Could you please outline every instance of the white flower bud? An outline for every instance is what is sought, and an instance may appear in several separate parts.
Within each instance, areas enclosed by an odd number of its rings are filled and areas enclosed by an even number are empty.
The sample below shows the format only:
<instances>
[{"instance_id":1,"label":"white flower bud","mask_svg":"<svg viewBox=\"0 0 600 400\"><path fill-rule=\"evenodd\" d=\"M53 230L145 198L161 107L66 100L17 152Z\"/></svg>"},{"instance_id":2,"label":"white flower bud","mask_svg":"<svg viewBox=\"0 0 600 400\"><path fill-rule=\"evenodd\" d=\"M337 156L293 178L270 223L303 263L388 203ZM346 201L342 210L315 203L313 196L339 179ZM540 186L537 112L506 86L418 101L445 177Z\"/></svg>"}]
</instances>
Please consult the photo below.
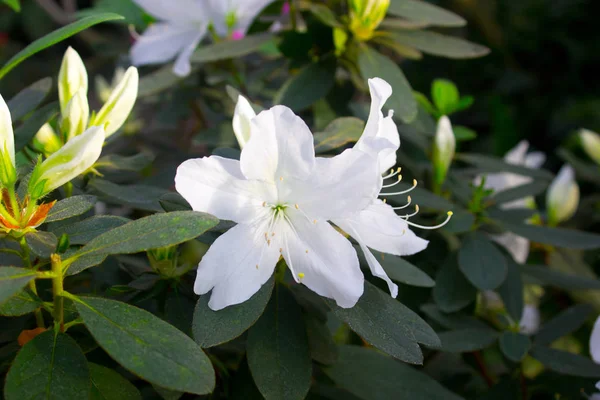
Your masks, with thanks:
<instances>
[{"instance_id":1,"label":"white flower bud","mask_svg":"<svg viewBox=\"0 0 600 400\"><path fill-rule=\"evenodd\" d=\"M243 149L245 144L247 143L250 138L251 133L250 122L256 115L249 101L244 97L240 95L237 102L233 118L233 127L234 133L238 141L240 148Z\"/></svg>"},{"instance_id":2,"label":"white flower bud","mask_svg":"<svg viewBox=\"0 0 600 400\"><path fill-rule=\"evenodd\" d=\"M579 133L580 138L582 146L585 151L592 160L596 163L600 165L600 135L592 131L585 129L581 129Z\"/></svg>"},{"instance_id":3,"label":"white flower bud","mask_svg":"<svg viewBox=\"0 0 600 400\"><path fill-rule=\"evenodd\" d=\"M434 141L433 152L434 180L439 184L443 183L446 177L449 168L455 155L456 141L450 120L447 116L442 116L438 122L437 129Z\"/></svg>"},{"instance_id":4,"label":"white flower bud","mask_svg":"<svg viewBox=\"0 0 600 400\"><path fill-rule=\"evenodd\" d=\"M46 123L39 130L36 134L35 139L38 148L44 152L44 154L49 155L59 150L62 144L59 138L50 124Z\"/></svg>"},{"instance_id":5,"label":"white flower bud","mask_svg":"<svg viewBox=\"0 0 600 400\"><path fill-rule=\"evenodd\" d=\"M106 132L106 137L108 137L116 132L125 122L134 106L138 92L139 77L137 68L131 66L124 75L119 83L112 92L107 101L102 108L90 123L90 126L103 126Z\"/></svg>"},{"instance_id":6,"label":"white flower bud","mask_svg":"<svg viewBox=\"0 0 600 400\"><path fill-rule=\"evenodd\" d=\"M0 94L0 183L5 186L9 186L15 183L17 178L16 173L14 137L10 112L2 96Z\"/></svg>"},{"instance_id":7,"label":"white flower bud","mask_svg":"<svg viewBox=\"0 0 600 400\"><path fill-rule=\"evenodd\" d=\"M575 180L573 167L565 164L561 169L556 177L549 187L546 198L546 203L548 220L549 226L554 226L572 217L575 213L578 207L580 195L579 186Z\"/></svg>"},{"instance_id":8,"label":"white flower bud","mask_svg":"<svg viewBox=\"0 0 600 400\"><path fill-rule=\"evenodd\" d=\"M62 131L66 133L66 139L67 141L82 133L87 129L89 118L89 107L87 97L83 90L79 89L68 103L66 108L62 116Z\"/></svg>"},{"instance_id":9,"label":"white flower bud","mask_svg":"<svg viewBox=\"0 0 600 400\"><path fill-rule=\"evenodd\" d=\"M73 48L69 47L64 55L59 73L58 84L59 97L61 113L65 112L67 105L74 95L80 90L82 90L85 97L87 97L88 89L88 78L85 66L80 56Z\"/></svg>"}]
</instances>

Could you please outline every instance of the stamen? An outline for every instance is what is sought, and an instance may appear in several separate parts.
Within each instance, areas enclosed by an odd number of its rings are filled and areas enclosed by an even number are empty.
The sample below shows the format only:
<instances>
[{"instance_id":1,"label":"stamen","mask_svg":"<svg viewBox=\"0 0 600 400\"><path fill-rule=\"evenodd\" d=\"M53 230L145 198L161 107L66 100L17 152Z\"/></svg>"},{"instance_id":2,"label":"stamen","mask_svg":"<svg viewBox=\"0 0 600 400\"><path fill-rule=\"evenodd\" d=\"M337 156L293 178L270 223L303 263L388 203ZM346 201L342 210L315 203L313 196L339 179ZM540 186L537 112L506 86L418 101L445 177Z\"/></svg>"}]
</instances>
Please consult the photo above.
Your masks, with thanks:
<instances>
[{"instance_id":1,"label":"stamen","mask_svg":"<svg viewBox=\"0 0 600 400\"><path fill-rule=\"evenodd\" d=\"M311 222L311 220L306 213L302 210L300 208L298 204L293 205L295 206L296 210L298 210L307 220L307 221ZM315 223L316 223L316 220L312 221ZM290 223L291 225L291 222Z\"/></svg>"},{"instance_id":2,"label":"stamen","mask_svg":"<svg viewBox=\"0 0 600 400\"><path fill-rule=\"evenodd\" d=\"M411 196L408 196L407 199L408 203L403 206L393 207L392 206L393 210L399 210L404 209L410 206L412 201L412 200ZM384 203L385 201L387 199L384 199Z\"/></svg>"},{"instance_id":3,"label":"stamen","mask_svg":"<svg viewBox=\"0 0 600 400\"><path fill-rule=\"evenodd\" d=\"M408 219L418 214L420 210L418 205L415 205L415 212L411 213L412 214L407 214L403 216L400 216L401 218Z\"/></svg>"},{"instance_id":4,"label":"stamen","mask_svg":"<svg viewBox=\"0 0 600 400\"><path fill-rule=\"evenodd\" d=\"M284 178L282 176L279 178L281 182L282 180L283 182Z\"/></svg>"},{"instance_id":5,"label":"stamen","mask_svg":"<svg viewBox=\"0 0 600 400\"><path fill-rule=\"evenodd\" d=\"M400 192L390 193L380 193L379 196L385 196L402 195L410 192L416 188L418 183L416 179L414 179L413 182L413 186L410 188Z\"/></svg>"},{"instance_id":6,"label":"stamen","mask_svg":"<svg viewBox=\"0 0 600 400\"><path fill-rule=\"evenodd\" d=\"M390 169L390 173L382 178L384 180L392 177L400 173L401 172L401 168L400 167L395 170L397 171L391 170Z\"/></svg>"},{"instance_id":7,"label":"stamen","mask_svg":"<svg viewBox=\"0 0 600 400\"><path fill-rule=\"evenodd\" d=\"M300 280L304 278L305 274L303 273L298 273L298 277Z\"/></svg>"},{"instance_id":8,"label":"stamen","mask_svg":"<svg viewBox=\"0 0 600 400\"><path fill-rule=\"evenodd\" d=\"M308 254L309 252L308 248L305 252Z\"/></svg>"},{"instance_id":9,"label":"stamen","mask_svg":"<svg viewBox=\"0 0 600 400\"><path fill-rule=\"evenodd\" d=\"M397 181L391 184L381 186L383 187L381 188L387 188L392 187L400 183L402 179L402 175L398 175L398 177Z\"/></svg>"},{"instance_id":10,"label":"stamen","mask_svg":"<svg viewBox=\"0 0 600 400\"><path fill-rule=\"evenodd\" d=\"M256 265L256 269L258 270L259 269L259 265L257 263Z\"/></svg>"},{"instance_id":11,"label":"stamen","mask_svg":"<svg viewBox=\"0 0 600 400\"><path fill-rule=\"evenodd\" d=\"M265 201L263 201L262 206L265 207L267 206L267 202Z\"/></svg>"},{"instance_id":12,"label":"stamen","mask_svg":"<svg viewBox=\"0 0 600 400\"><path fill-rule=\"evenodd\" d=\"M414 227L427 230L433 230L438 229L442 227L448 223L452 217L453 213L452 211L448 211L446 220L440 224L435 226L424 226L416 224L406 219L406 223L411 226Z\"/></svg>"},{"instance_id":13,"label":"stamen","mask_svg":"<svg viewBox=\"0 0 600 400\"><path fill-rule=\"evenodd\" d=\"M387 199L383 199L383 203L386 204L387 203Z\"/></svg>"},{"instance_id":14,"label":"stamen","mask_svg":"<svg viewBox=\"0 0 600 400\"><path fill-rule=\"evenodd\" d=\"M298 204L295 204L295 207L298 211L299 209L299 208Z\"/></svg>"}]
</instances>

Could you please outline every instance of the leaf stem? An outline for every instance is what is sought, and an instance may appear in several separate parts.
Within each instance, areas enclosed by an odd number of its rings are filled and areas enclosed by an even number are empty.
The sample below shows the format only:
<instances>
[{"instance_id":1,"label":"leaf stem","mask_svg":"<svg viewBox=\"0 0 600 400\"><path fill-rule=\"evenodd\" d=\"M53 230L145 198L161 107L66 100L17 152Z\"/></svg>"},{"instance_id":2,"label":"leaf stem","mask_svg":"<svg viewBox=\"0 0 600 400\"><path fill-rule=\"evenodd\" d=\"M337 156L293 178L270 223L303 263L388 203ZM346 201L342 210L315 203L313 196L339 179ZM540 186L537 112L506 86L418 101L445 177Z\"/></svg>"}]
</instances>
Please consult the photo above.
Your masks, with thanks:
<instances>
[{"instance_id":1,"label":"leaf stem","mask_svg":"<svg viewBox=\"0 0 600 400\"><path fill-rule=\"evenodd\" d=\"M54 304L54 316L55 324L58 324L61 332L64 332L64 300L63 296L64 292L62 266L62 260L58 254L52 254L51 261L52 271L55 275L52 279L52 285Z\"/></svg>"}]
</instances>

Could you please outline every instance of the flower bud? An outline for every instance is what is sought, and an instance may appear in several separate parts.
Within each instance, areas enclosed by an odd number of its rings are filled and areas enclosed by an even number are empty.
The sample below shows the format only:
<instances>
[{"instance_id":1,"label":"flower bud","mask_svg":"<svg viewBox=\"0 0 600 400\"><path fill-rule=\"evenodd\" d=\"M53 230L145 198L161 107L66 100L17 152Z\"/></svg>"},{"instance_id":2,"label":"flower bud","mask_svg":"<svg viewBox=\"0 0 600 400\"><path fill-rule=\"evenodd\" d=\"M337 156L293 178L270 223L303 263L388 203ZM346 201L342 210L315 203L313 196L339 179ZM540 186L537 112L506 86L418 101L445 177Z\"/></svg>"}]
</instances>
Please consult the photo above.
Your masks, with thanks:
<instances>
[{"instance_id":1,"label":"flower bud","mask_svg":"<svg viewBox=\"0 0 600 400\"><path fill-rule=\"evenodd\" d=\"M46 123L39 130L34 138L35 147L48 156L57 151L61 148L62 144L59 138L50 124Z\"/></svg>"},{"instance_id":2,"label":"flower bud","mask_svg":"<svg viewBox=\"0 0 600 400\"><path fill-rule=\"evenodd\" d=\"M89 117L89 107L87 97L81 88L75 94L68 103L66 108L62 116L62 130L66 135L66 139L67 141L84 132L87 128Z\"/></svg>"},{"instance_id":3,"label":"flower bud","mask_svg":"<svg viewBox=\"0 0 600 400\"><path fill-rule=\"evenodd\" d=\"M452 162L455 153L456 141L450 120L447 116L442 116L438 122L436 134L434 139L433 156L434 178L437 184L442 184L446 177L449 168Z\"/></svg>"},{"instance_id":4,"label":"flower bud","mask_svg":"<svg viewBox=\"0 0 600 400\"><path fill-rule=\"evenodd\" d=\"M138 70L134 67L130 67L126 72L121 80L110 95L107 101L99 112L90 122L90 126L103 126L106 132L106 137L108 137L117 131L125 122L134 106L137 97L139 80Z\"/></svg>"},{"instance_id":5,"label":"flower bud","mask_svg":"<svg viewBox=\"0 0 600 400\"><path fill-rule=\"evenodd\" d=\"M600 135L592 131L585 129L581 129L579 133L580 138L582 146L585 151L592 160L596 163L600 165Z\"/></svg>"},{"instance_id":6,"label":"flower bud","mask_svg":"<svg viewBox=\"0 0 600 400\"><path fill-rule=\"evenodd\" d=\"M73 138L69 141L65 145L34 169L31 176L29 186L29 194L34 199L39 198L70 181L90 168L99 158L105 138L105 133L102 127L92 127L80 135Z\"/></svg>"},{"instance_id":7,"label":"flower bud","mask_svg":"<svg viewBox=\"0 0 600 400\"><path fill-rule=\"evenodd\" d=\"M233 127L234 133L241 149L243 148L250 138L251 133L250 122L256 115L249 101L244 97L240 95L237 102L233 118Z\"/></svg>"},{"instance_id":8,"label":"flower bud","mask_svg":"<svg viewBox=\"0 0 600 400\"><path fill-rule=\"evenodd\" d=\"M579 187L574 178L574 169L570 166L565 164L561 169L549 188L547 193L546 200L548 223L551 226L555 226L560 223L569 219L574 215L578 207L580 195Z\"/></svg>"},{"instance_id":9,"label":"flower bud","mask_svg":"<svg viewBox=\"0 0 600 400\"><path fill-rule=\"evenodd\" d=\"M99 75L95 77L95 88L99 98L102 103L106 103L110 96L112 91L119 83L123 78L125 73L125 69L119 66L115 71L112 82L110 83L102 76Z\"/></svg>"},{"instance_id":10,"label":"flower bud","mask_svg":"<svg viewBox=\"0 0 600 400\"><path fill-rule=\"evenodd\" d=\"M0 180L1 186L12 186L17 181L15 158L14 137L10 112L2 96L0 94Z\"/></svg>"},{"instance_id":11,"label":"flower bud","mask_svg":"<svg viewBox=\"0 0 600 400\"><path fill-rule=\"evenodd\" d=\"M73 48L69 47L64 55L59 73L58 84L59 97L61 113L65 113L68 103L79 90L83 90L83 95L87 98L88 86L88 81L87 72L82 60L78 53Z\"/></svg>"},{"instance_id":12,"label":"flower bud","mask_svg":"<svg viewBox=\"0 0 600 400\"><path fill-rule=\"evenodd\" d=\"M385 17L390 4L390 0L349 0L350 14L350 29L359 40L364 41L371 39L375 31Z\"/></svg>"}]
</instances>

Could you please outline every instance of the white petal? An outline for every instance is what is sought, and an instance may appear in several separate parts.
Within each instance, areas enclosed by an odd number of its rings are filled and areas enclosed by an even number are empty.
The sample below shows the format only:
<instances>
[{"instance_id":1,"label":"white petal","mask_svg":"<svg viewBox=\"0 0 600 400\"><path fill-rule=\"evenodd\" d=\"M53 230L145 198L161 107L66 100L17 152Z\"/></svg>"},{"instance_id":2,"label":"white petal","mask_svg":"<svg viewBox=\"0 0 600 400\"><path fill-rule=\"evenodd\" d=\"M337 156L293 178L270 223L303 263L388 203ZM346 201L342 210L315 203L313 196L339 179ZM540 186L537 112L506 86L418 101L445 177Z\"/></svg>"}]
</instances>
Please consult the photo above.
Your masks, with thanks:
<instances>
[{"instance_id":1,"label":"white petal","mask_svg":"<svg viewBox=\"0 0 600 400\"><path fill-rule=\"evenodd\" d=\"M525 158L524 165L525 166L529 168L536 169L540 168L544 163L546 159L546 157L544 153L538 152L533 152L528 154Z\"/></svg>"},{"instance_id":2,"label":"white petal","mask_svg":"<svg viewBox=\"0 0 600 400\"><path fill-rule=\"evenodd\" d=\"M93 124L105 127L107 137L116 132L124 124L132 110L137 98L139 79L137 68L131 66L125 74L123 78L111 93L107 101L94 119Z\"/></svg>"},{"instance_id":3,"label":"white petal","mask_svg":"<svg viewBox=\"0 0 600 400\"><path fill-rule=\"evenodd\" d=\"M591 356L594 361L595 362L600 364L600 317L598 317L595 322L590 336L589 343L590 350Z\"/></svg>"},{"instance_id":4,"label":"white petal","mask_svg":"<svg viewBox=\"0 0 600 400\"><path fill-rule=\"evenodd\" d=\"M517 144L514 148L507 152L504 158L504 161L510 164L519 165L524 165L525 163L526 155L529 147L529 143L524 140Z\"/></svg>"},{"instance_id":5,"label":"white petal","mask_svg":"<svg viewBox=\"0 0 600 400\"><path fill-rule=\"evenodd\" d=\"M137 66L151 64L163 63L171 60L184 51L189 46L196 42L199 33L204 33L206 28L200 26L197 28L182 27L165 23L155 23L147 28L145 32L138 39L132 47L130 53L133 64Z\"/></svg>"},{"instance_id":6,"label":"white petal","mask_svg":"<svg viewBox=\"0 0 600 400\"><path fill-rule=\"evenodd\" d=\"M580 197L580 192L579 187L575 179L575 170L569 165L564 165L559 172L551 184L546 195L546 205L549 219L551 223L558 223L567 220L573 216L577 210Z\"/></svg>"},{"instance_id":7,"label":"white petal","mask_svg":"<svg viewBox=\"0 0 600 400\"><path fill-rule=\"evenodd\" d=\"M490 238L495 242L503 246L512 256L515 261L520 264L525 264L527 260L529 253L530 247L530 243L528 239L519 236L509 232L498 235L491 235Z\"/></svg>"},{"instance_id":8,"label":"white petal","mask_svg":"<svg viewBox=\"0 0 600 400\"><path fill-rule=\"evenodd\" d=\"M160 20L168 21L180 24L188 24L205 20L206 18L206 8L202 2L194 0L134 0L135 3L142 8L149 14Z\"/></svg>"},{"instance_id":9,"label":"white petal","mask_svg":"<svg viewBox=\"0 0 600 400\"><path fill-rule=\"evenodd\" d=\"M276 106L260 113L251 123L251 137L242 151L240 159L242 172L249 179L257 179L269 182L279 182L291 179L305 179L309 177L314 168L315 160L313 137L309 129L301 118L295 115L289 108L282 106Z\"/></svg>"},{"instance_id":10,"label":"white petal","mask_svg":"<svg viewBox=\"0 0 600 400\"><path fill-rule=\"evenodd\" d=\"M519 323L520 329L521 332L527 335L531 335L536 334L538 330L540 325L540 314L539 310L536 306L530 305L525 305L521 319Z\"/></svg>"},{"instance_id":11,"label":"white petal","mask_svg":"<svg viewBox=\"0 0 600 400\"><path fill-rule=\"evenodd\" d=\"M184 77L190 74L191 70L191 65L190 58L193 53L204 36L207 30L203 29L197 33L195 37L189 44L185 46L183 50L176 59L173 69L174 74L180 77Z\"/></svg>"},{"instance_id":12,"label":"white petal","mask_svg":"<svg viewBox=\"0 0 600 400\"><path fill-rule=\"evenodd\" d=\"M198 268L194 289L196 294L204 294L212 289L209 307L214 310L219 310L228 306L241 303L251 298L269 278L273 273L276 263L280 256L279 247L274 242L267 246L263 237L257 233L255 227L239 224L218 238L212 245L202 259Z\"/></svg>"},{"instance_id":13,"label":"white petal","mask_svg":"<svg viewBox=\"0 0 600 400\"><path fill-rule=\"evenodd\" d=\"M251 120L257 116L249 101L243 96L239 95L233 118L233 127L234 133L238 141L240 147L242 150L250 138L251 134Z\"/></svg>"},{"instance_id":14,"label":"white petal","mask_svg":"<svg viewBox=\"0 0 600 400\"><path fill-rule=\"evenodd\" d=\"M389 205L384 203L380 200L376 200L365 209L344 219L332 219L334 223L360 243L378 251L399 256L411 255L419 252L425 249L429 242L420 238L411 231L405 220L399 217Z\"/></svg>"},{"instance_id":15,"label":"white petal","mask_svg":"<svg viewBox=\"0 0 600 400\"><path fill-rule=\"evenodd\" d=\"M315 218L330 219L341 217L361 210L368 206L379 193L381 182L381 178L377 164L377 160L371 156L358 150L348 149L341 154L331 158L316 158L316 164L313 175L307 181L292 181L289 187L285 188L285 182L279 186L279 195L282 202L297 203L302 211Z\"/></svg>"},{"instance_id":16,"label":"white petal","mask_svg":"<svg viewBox=\"0 0 600 400\"><path fill-rule=\"evenodd\" d=\"M100 127L92 127L83 133L69 140L66 145L53 154L42 163L41 168L42 173L38 180L40 182L47 179L45 187L46 194L70 181L90 168L99 158L105 138L105 131Z\"/></svg>"},{"instance_id":17,"label":"white petal","mask_svg":"<svg viewBox=\"0 0 600 400\"><path fill-rule=\"evenodd\" d=\"M338 232L327 222L323 221L313 224L298 213L289 212L294 229L289 228L283 231L284 238L283 255L296 280L321 296L334 299L339 307L349 308L354 306L364 291L364 277L360 268L356 252L348 240Z\"/></svg>"},{"instance_id":18,"label":"white petal","mask_svg":"<svg viewBox=\"0 0 600 400\"><path fill-rule=\"evenodd\" d=\"M73 96L67 104L62 116L62 120L61 129L67 133L67 140L69 140L85 131L88 127L89 115L89 105L85 92L80 88Z\"/></svg>"},{"instance_id":19,"label":"white petal","mask_svg":"<svg viewBox=\"0 0 600 400\"><path fill-rule=\"evenodd\" d=\"M258 15L263 11L265 7L274 2L276 0L237 0L237 6L235 10L236 16L236 25L232 28L236 31L239 31L245 34L249 28L256 17Z\"/></svg>"},{"instance_id":20,"label":"white petal","mask_svg":"<svg viewBox=\"0 0 600 400\"><path fill-rule=\"evenodd\" d=\"M8 157L12 162L13 166L15 166L15 158L14 135L12 126L12 122L10 112L6 103L0 94L0 152L8 151Z\"/></svg>"},{"instance_id":21,"label":"white petal","mask_svg":"<svg viewBox=\"0 0 600 400\"><path fill-rule=\"evenodd\" d=\"M262 202L270 200L274 202L276 198L274 186L270 186L258 181L249 181L241 174L239 161L215 156L189 160L179 166L175 179L176 190L188 201L194 210L209 213L220 219L242 222L254 219L264 209Z\"/></svg>"},{"instance_id":22,"label":"white petal","mask_svg":"<svg viewBox=\"0 0 600 400\"><path fill-rule=\"evenodd\" d=\"M385 271L377 259L372 253L365 245L361 243L360 246L365 256L365 258L372 274L377 277L383 279L387 283L389 291L390 291L391 297L396 298L398 294L398 286L390 279Z\"/></svg>"},{"instance_id":23,"label":"white petal","mask_svg":"<svg viewBox=\"0 0 600 400\"><path fill-rule=\"evenodd\" d=\"M83 96L87 98L88 88L88 78L85 66L79 54L71 47L69 47L63 57L58 78L58 87L61 113L64 113L69 102L76 93L81 90L83 92Z\"/></svg>"}]
</instances>

